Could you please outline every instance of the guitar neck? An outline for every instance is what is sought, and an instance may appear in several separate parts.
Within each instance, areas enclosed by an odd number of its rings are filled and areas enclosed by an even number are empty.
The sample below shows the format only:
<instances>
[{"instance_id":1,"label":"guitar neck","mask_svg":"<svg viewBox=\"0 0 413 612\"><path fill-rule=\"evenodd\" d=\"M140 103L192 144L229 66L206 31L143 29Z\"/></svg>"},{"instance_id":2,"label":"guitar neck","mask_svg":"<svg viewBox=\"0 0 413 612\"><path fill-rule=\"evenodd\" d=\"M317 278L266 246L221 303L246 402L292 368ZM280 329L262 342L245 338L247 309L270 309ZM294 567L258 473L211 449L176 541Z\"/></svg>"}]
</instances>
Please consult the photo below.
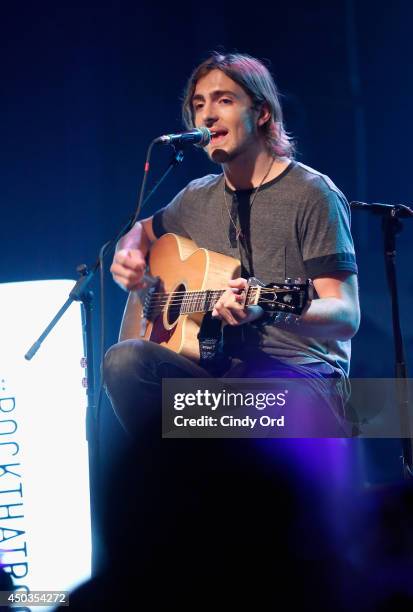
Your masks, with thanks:
<instances>
[{"instance_id":1,"label":"guitar neck","mask_svg":"<svg viewBox=\"0 0 413 612\"><path fill-rule=\"evenodd\" d=\"M203 314L213 310L216 303L226 290L183 291L176 291L171 293L149 292L145 299L144 310L145 317L153 318L162 312L165 308L169 311L174 312L174 316L185 315L199 313ZM309 284L291 284L279 285L259 286L250 284L246 291L244 306L259 305L266 311L271 312L277 311L288 312L300 315L309 299Z\"/></svg>"},{"instance_id":2,"label":"guitar neck","mask_svg":"<svg viewBox=\"0 0 413 612\"><path fill-rule=\"evenodd\" d=\"M216 303L223 294L225 290L206 290L202 291L188 291L183 294L180 309L180 314L205 313L213 310ZM246 302L246 306L256 302L252 295L258 288L249 287L247 291Z\"/></svg>"}]
</instances>

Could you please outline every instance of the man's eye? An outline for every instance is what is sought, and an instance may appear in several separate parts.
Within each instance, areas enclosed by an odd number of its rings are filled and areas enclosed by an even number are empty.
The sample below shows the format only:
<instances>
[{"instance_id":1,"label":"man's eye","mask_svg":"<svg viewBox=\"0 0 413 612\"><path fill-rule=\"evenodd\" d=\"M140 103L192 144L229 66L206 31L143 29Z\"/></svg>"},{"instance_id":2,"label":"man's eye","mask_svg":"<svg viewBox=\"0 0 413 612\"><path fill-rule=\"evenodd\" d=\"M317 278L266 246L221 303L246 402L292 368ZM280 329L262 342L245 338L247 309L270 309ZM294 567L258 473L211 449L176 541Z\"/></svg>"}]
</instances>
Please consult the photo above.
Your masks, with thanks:
<instances>
[{"instance_id":1,"label":"man's eye","mask_svg":"<svg viewBox=\"0 0 413 612\"><path fill-rule=\"evenodd\" d=\"M200 111L198 110L202 109L203 105L202 103L199 103L194 105L194 110L196 111Z\"/></svg>"},{"instance_id":2,"label":"man's eye","mask_svg":"<svg viewBox=\"0 0 413 612\"><path fill-rule=\"evenodd\" d=\"M232 102L232 100L227 98L223 98L219 101L225 104L231 104Z\"/></svg>"}]
</instances>

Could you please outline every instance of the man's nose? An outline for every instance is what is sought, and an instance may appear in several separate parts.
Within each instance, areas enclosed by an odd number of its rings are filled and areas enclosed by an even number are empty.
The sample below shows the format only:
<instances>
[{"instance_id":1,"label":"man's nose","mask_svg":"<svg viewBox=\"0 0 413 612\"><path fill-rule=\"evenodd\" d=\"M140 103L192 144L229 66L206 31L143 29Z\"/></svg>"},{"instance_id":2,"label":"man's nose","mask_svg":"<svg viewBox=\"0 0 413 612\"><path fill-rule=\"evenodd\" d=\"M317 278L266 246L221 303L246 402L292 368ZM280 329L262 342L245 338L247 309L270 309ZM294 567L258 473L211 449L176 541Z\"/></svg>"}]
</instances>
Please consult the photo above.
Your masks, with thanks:
<instances>
[{"instance_id":1,"label":"man's nose","mask_svg":"<svg viewBox=\"0 0 413 612\"><path fill-rule=\"evenodd\" d=\"M205 127L211 127L216 122L218 118L215 107L213 105L209 104L205 104L202 110L202 122Z\"/></svg>"}]
</instances>

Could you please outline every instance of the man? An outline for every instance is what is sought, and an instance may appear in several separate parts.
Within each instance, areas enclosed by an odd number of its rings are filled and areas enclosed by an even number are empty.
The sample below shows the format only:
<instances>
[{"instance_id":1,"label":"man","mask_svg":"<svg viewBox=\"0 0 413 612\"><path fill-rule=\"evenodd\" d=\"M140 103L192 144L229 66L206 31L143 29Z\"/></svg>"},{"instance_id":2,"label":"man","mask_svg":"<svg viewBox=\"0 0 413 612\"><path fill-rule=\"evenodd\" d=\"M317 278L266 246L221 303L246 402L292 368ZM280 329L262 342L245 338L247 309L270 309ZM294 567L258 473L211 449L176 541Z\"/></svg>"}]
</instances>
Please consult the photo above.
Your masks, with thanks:
<instances>
[{"instance_id":1,"label":"man","mask_svg":"<svg viewBox=\"0 0 413 612\"><path fill-rule=\"evenodd\" d=\"M166 207L136 225L119 243L111 269L115 281L125 290L141 288L146 264L145 258L152 243L168 231L193 239L199 246L241 259L244 277L228 281L228 288L215 305L212 315L224 321L224 352L228 360L219 374L233 377L265 375L276 377L300 377L345 380L349 370L350 342L359 325L359 309L354 250L349 227L349 207L343 195L327 177L293 160L293 146L284 128L277 89L266 67L256 59L240 54L215 54L196 68L189 80L183 105L183 117L188 128L206 126L213 135L205 150L212 161L221 165L223 174L207 176L193 181ZM200 366L156 344L136 340L120 343L109 350L105 362L105 382L115 410L124 427L132 433L140 430L161 396L162 377L202 377L210 375ZM265 283L291 278L313 278L316 297L298 321L266 319L259 307L243 307L242 294L248 276L256 276Z\"/></svg>"}]
</instances>

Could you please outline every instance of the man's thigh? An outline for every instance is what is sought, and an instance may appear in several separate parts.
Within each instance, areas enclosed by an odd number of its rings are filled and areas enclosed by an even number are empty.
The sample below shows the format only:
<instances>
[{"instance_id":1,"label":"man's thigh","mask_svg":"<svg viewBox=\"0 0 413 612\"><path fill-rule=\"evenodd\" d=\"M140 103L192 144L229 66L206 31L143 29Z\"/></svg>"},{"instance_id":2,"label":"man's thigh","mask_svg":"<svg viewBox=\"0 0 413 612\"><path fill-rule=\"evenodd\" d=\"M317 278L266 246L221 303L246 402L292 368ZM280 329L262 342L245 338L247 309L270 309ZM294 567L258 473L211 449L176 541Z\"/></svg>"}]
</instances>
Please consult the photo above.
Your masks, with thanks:
<instances>
[{"instance_id":1,"label":"man's thigh","mask_svg":"<svg viewBox=\"0 0 413 612\"><path fill-rule=\"evenodd\" d=\"M160 414L162 395L162 378L202 378L209 377L208 373L197 364L182 356L166 348L154 343L138 339L120 342L109 349L105 357L103 373L105 387L115 412L125 429L130 432L135 431L137 427L143 427L148 420L156 413Z\"/></svg>"}]
</instances>

